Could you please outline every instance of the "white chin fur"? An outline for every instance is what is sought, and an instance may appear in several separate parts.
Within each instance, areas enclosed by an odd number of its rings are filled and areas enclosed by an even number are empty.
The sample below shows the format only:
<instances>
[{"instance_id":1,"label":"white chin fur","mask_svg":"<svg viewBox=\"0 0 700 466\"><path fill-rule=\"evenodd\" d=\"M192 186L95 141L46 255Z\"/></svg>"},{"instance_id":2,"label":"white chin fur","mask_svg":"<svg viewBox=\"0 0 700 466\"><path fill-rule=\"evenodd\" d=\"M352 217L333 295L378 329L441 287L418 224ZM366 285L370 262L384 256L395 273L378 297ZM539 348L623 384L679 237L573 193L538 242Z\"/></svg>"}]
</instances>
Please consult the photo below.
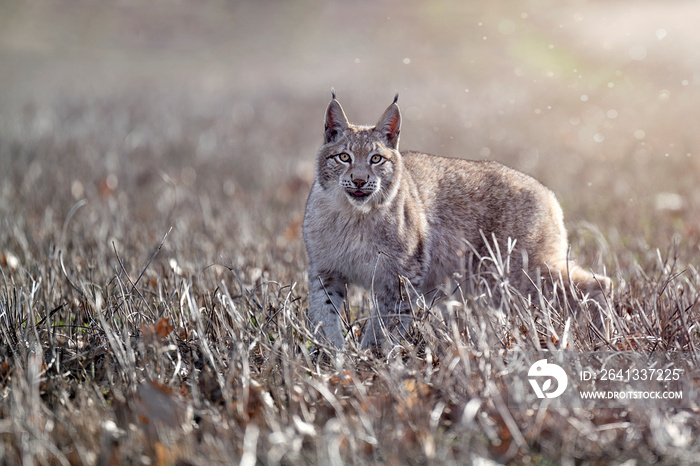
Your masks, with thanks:
<instances>
[{"instance_id":1,"label":"white chin fur","mask_svg":"<svg viewBox=\"0 0 700 466\"><path fill-rule=\"evenodd\" d=\"M353 198L346 194L348 201L352 207L363 213L367 213L371 210L372 206L371 200L373 196L369 196L361 200Z\"/></svg>"}]
</instances>

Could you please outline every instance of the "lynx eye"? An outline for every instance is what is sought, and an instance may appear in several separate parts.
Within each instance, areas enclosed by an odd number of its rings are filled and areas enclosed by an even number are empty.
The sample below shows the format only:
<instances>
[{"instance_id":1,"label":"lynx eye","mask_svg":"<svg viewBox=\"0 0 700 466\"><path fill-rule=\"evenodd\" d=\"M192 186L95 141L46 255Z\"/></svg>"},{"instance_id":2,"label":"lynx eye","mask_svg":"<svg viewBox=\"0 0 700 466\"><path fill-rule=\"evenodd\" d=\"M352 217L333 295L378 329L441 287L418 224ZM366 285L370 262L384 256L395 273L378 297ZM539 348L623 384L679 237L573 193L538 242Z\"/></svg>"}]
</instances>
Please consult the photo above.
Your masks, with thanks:
<instances>
[{"instance_id":1,"label":"lynx eye","mask_svg":"<svg viewBox=\"0 0 700 466\"><path fill-rule=\"evenodd\" d=\"M350 162L351 158L349 154L345 153L342 153L337 156L340 161L345 163Z\"/></svg>"},{"instance_id":2,"label":"lynx eye","mask_svg":"<svg viewBox=\"0 0 700 466\"><path fill-rule=\"evenodd\" d=\"M384 158L380 155L376 154L372 156L369 163L376 164L380 163L383 159Z\"/></svg>"}]
</instances>

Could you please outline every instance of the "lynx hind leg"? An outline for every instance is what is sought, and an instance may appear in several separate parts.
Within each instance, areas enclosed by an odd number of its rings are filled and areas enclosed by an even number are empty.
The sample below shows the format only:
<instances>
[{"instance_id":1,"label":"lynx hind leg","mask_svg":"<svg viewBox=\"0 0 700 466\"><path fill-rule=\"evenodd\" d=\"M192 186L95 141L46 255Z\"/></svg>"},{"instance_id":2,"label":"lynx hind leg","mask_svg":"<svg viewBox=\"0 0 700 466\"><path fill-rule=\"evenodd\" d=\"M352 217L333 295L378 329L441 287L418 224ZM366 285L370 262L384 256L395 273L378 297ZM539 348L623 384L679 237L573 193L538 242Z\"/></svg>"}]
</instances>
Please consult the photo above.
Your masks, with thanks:
<instances>
[{"instance_id":1,"label":"lynx hind leg","mask_svg":"<svg viewBox=\"0 0 700 466\"><path fill-rule=\"evenodd\" d=\"M339 349L344 348L344 340L342 332L340 312L342 308L346 293L344 280L327 275L313 275L309 273L309 306L308 315L314 335L322 342L326 342Z\"/></svg>"}]
</instances>

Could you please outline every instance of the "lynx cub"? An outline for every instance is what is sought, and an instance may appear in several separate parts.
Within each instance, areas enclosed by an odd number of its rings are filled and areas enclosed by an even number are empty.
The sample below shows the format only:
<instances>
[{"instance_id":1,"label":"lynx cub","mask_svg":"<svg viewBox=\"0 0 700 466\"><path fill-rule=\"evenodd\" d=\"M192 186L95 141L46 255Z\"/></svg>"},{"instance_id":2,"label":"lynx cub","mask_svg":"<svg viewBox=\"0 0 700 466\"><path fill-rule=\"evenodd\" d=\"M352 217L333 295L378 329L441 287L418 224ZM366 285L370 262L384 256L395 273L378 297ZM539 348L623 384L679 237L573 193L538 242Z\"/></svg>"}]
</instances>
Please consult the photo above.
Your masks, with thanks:
<instances>
[{"instance_id":1,"label":"lynx cub","mask_svg":"<svg viewBox=\"0 0 700 466\"><path fill-rule=\"evenodd\" d=\"M346 294L346 284L357 284L373 291L377 300L362 340L363 349L384 342L384 331L405 331L410 323L411 303L407 293L429 293L441 285L456 272L468 271L475 258L487 256L497 240L500 251L505 251L509 240L514 249L510 256L509 282L525 293L532 291L531 277L552 272L601 302L610 282L609 278L594 275L567 262L567 238L562 211L552 192L533 178L495 162L454 159L398 150L401 116L396 97L374 127L350 124L334 94L326 112L324 142L317 155L314 183L307 201L303 232L309 258L309 317L317 336L338 348L345 346L339 316Z\"/></svg>"}]
</instances>

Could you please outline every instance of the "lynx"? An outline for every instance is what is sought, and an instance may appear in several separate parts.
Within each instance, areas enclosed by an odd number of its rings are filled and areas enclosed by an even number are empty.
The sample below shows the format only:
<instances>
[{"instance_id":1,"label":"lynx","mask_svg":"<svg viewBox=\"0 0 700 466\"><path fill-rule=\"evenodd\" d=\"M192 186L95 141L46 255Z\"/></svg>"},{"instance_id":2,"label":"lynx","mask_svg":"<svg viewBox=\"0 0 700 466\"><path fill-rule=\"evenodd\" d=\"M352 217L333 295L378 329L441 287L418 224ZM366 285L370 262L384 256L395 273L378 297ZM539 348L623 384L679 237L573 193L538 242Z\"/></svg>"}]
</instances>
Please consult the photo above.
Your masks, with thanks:
<instances>
[{"instance_id":1,"label":"lynx","mask_svg":"<svg viewBox=\"0 0 700 466\"><path fill-rule=\"evenodd\" d=\"M611 280L577 267L567 259L568 242L561 208L552 192L532 177L492 161L471 161L410 152L398 152L401 118L396 96L374 127L350 124L333 91L325 116L324 142L317 154L315 178L306 206L303 233L308 255L309 302L308 317L318 338L337 348L344 348L344 341L339 314L346 296L347 285L356 284L371 290L376 300L361 343L362 348L378 347L392 331L405 332L410 323L412 304L408 293L430 294L457 273L468 273L476 259L493 254L494 248L510 251L508 282L524 293L532 293L533 277L539 274L560 277L565 282L602 303Z\"/></svg>"}]
</instances>

